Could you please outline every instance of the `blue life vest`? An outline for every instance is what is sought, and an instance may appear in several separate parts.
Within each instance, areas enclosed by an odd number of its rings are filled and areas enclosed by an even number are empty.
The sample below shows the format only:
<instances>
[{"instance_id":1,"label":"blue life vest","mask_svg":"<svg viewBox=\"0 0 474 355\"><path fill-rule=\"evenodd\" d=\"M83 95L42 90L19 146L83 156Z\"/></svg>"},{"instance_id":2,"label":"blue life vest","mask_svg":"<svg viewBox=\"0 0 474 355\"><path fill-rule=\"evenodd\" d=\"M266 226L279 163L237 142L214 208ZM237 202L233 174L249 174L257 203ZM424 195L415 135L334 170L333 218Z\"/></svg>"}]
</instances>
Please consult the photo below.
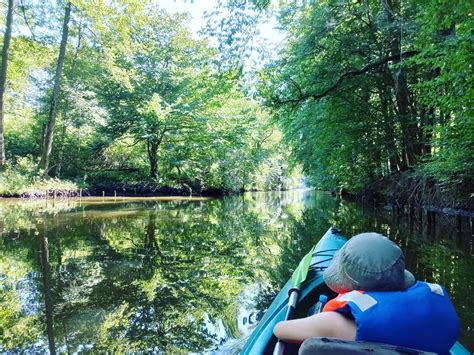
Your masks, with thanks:
<instances>
[{"instance_id":1,"label":"blue life vest","mask_svg":"<svg viewBox=\"0 0 474 355\"><path fill-rule=\"evenodd\" d=\"M356 325L356 341L367 341L384 343L407 347L425 351L440 353L447 353L457 340L460 330L459 319L445 289L439 285L418 281L408 289L401 291L353 291L340 295L326 304L323 311L333 311L350 314L354 317Z\"/></svg>"}]
</instances>

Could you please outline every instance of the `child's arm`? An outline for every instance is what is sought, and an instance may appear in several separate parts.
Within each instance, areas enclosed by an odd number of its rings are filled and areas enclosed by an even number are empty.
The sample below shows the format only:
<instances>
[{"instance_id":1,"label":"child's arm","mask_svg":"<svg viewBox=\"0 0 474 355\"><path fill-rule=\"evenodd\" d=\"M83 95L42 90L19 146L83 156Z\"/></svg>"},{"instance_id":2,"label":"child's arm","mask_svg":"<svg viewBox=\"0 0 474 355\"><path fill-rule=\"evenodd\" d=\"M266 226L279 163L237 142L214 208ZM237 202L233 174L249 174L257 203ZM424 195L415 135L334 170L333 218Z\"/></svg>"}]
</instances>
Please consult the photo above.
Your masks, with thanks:
<instances>
[{"instance_id":1,"label":"child's arm","mask_svg":"<svg viewBox=\"0 0 474 355\"><path fill-rule=\"evenodd\" d=\"M322 312L309 317L280 322L274 327L274 335L283 340L287 340L301 342L308 338L315 337L329 337L350 340L355 340L356 330L355 321L336 312Z\"/></svg>"}]
</instances>

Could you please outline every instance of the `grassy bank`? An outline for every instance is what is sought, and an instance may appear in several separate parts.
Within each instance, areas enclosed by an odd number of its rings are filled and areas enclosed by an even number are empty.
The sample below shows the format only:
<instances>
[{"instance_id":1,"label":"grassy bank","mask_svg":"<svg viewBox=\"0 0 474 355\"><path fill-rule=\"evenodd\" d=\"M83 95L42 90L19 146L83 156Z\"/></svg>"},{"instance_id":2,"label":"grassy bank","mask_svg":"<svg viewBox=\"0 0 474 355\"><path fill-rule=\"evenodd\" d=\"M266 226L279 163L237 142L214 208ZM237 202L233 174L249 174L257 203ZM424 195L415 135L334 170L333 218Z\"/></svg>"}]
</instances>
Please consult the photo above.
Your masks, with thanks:
<instances>
[{"instance_id":1,"label":"grassy bank","mask_svg":"<svg viewBox=\"0 0 474 355\"><path fill-rule=\"evenodd\" d=\"M0 173L0 197L15 197L38 198L43 198L54 193L57 195L74 195L79 192L80 186L76 183L70 181L53 178L41 178L33 169L24 169L25 167L18 166L14 168L8 166L4 171Z\"/></svg>"}]
</instances>

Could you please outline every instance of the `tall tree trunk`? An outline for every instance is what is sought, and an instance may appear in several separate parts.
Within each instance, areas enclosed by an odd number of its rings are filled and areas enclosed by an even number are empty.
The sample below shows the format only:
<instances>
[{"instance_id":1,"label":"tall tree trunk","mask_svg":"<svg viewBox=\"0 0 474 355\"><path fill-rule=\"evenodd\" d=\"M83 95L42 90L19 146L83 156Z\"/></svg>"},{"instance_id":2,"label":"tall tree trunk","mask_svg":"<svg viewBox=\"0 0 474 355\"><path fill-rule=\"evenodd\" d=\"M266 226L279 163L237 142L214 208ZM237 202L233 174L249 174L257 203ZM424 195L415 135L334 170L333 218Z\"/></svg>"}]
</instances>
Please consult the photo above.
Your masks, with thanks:
<instances>
[{"instance_id":1,"label":"tall tree trunk","mask_svg":"<svg viewBox=\"0 0 474 355\"><path fill-rule=\"evenodd\" d=\"M62 130L61 134L59 150L58 155L58 161L56 166L55 177L60 178L60 174L61 174L63 160L64 154L64 149L66 133L66 119L64 115L62 122Z\"/></svg>"},{"instance_id":2,"label":"tall tree trunk","mask_svg":"<svg viewBox=\"0 0 474 355\"><path fill-rule=\"evenodd\" d=\"M409 104L410 106L409 97L409 91L406 78L406 74L404 68L400 68L394 75L395 83L396 101L400 124L402 130L403 142L403 146L406 155L406 159L408 166L413 166L416 162L416 149L415 147L417 143L417 132L415 120L415 115L410 111Z\"/></svg>"},{"instance_id":3,"label":"tall tree trunk","mask_svg":"<svg viewBox=\"0 0 474 355\"><path fill-rule=\"evenodd\" d=\"M66 100L62 123L62 131L59 149L58 156L58 161L56 166L55 177L60 178L63 163L64 155L64 149L67 127L67 116L69 105L69 100ZM82 33L82 17L79 22L78 33L78 38L76 48L72 62L70 71L73 75L76 67L77 61L81 47Z\"/></svg>"},{"instance_id":4,"label":"tall tree trunk","mask_svg":"<svg viewBox=\"0 0 474 355\"><path fill-rule=\"evenodd\" d=\"M159 143L158 143L151 141L147 141L147 150L149 159L150 167L150 176L154 181L157 177L157 155Z\"/></svg>"},{"instance_id":5,"label":"tall tree trunk","mask_svg":"<svg viewBox=\"0 0 474 355\"><path fill-rule=\"evenodd\" d=\"M57 110L57 106L60 90L62 72L64 61L69 29L69 24L71 9L71 2L67 2L65 9L65 13L62 32L62 36L56 71L54 79L54 85L49 114L49 118L45 136L45 141L39 166L43 171L43 176L47 176L48 174L51 153L52 149Z\"/></svg>"},{"instance_id":6,"label":"tall tree trunk","mask_svg":"<svg viewBox=\"0 0 474 355\"><path fill-rule=\"evenodd\" d=\"M435 130L435 110L433 106L430 106L428 110L425 114L423 128L424 132L423 139L423 154L430 156L432 155L432 143L433 137Z\"/></svg>"},{"instance_id":7,"label":"tall tree trunk","mask_svg":"<svg viewBox=\"0 0 474 355\"><path fill-rule=\"evenodd\" d=\"M16 0L8 0L8 10L7 14L6 27L4 36L4 40L2 52L2 62L0 76L0 171L4 169L6 158L5 152L4 135L4 114L5 98L5 94L7 75L7 70L9 51L11 38L13 18L13 13L15 9L16 5Z\"/></svg>"},{"instance_id":8,"label":"tall tree trunk","mask_svg":"<svg viewBox=\"0 0 474 355\"><path fill-rule=\"evenodd\" d=\"M406 163L407 166L413 166L416 162L415 146L417 143L417 128L415 116L410 110L410 94L407 82L406 72L403 66L403 62L400 62L400 67L393 75L393 87L395 92L396 106L398 113L400 125L402 133L402 158ZM397 55L402 53L400 33L398 29L394 28L395 24L394 7L392 0L381 0L381 4L384 11L389 28L390 55Z\"/></svg>"},{"instance_id":9,"label":"tall tree trunk","mask_svg":"<svg viewBox=\"0 0 474 355\"><path fill-rule=\"evenodd\" d=\"M381 106L381 110L384 120L384 134L386 141L386 146L388 158L388 171L389 175L393 174L401 170L403 166L403 164L397 144L397 139L395 130L394 113L391 107L391 93L389 88L392 81L391 74L387 67L382 68L382 79L379 85L378 89Z\"/></svg>"}]
</instances>

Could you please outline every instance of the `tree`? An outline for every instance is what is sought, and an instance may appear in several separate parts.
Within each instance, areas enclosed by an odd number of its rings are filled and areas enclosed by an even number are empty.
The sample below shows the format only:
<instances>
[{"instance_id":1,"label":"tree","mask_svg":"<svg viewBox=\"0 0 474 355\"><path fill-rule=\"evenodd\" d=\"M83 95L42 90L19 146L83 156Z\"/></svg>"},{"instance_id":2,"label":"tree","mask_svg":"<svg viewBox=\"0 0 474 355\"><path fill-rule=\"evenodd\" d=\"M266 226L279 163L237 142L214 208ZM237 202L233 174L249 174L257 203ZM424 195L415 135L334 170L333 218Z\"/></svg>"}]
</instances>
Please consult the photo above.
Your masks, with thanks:
<instances>
[{"instance_id":1,"label":"tree","mask_svg":"<svg viewBox=\"0 0 474 355\"><path fill-rule=\"evenodd\" d=\"M12 30L13 16L16 6L16 0L8 0L8 7L6 23L6 27L4 37L2 52L2 61L0 75L0 171L3 170L5 163L6 159L5 155L4 132L4 121L5 99L5 93L7 77L7 70L9 53Z\"/></svg>"},{"instance_id":2,"label":"tree","mask_svg":"<svg viewBox=\"0 0 474 355\"><path fill-rule=\"evenodd\" d=\"M62 35L60 47L54 79L54 84L49 113L48 121L44 137L41 158L39 165L43 172L43 176L47 176L49 172L49 167L55 129L57 112L57 106L59 97L63 66L65 57L69 28L69 23L72 5L70 1L66 2L63 24Z\"/></svg>"},{"instance_id":3,"label":"tree","mask_svg":"<svg viewBox=\"0 0 474 355\"><path fill-rule=\"evenodd\" d=\"M183 14L170 15L147 1L124 0L94 3L80 0L64 2L38 2L34 0L22 0L19 13L23 31L14 38L10 62L9 88L15 94L8 97L12 119L7 122L6 148L12 159L11 173L1 181L22 181L21 186L12 182L0 191L12 191L11 187L18 185L14 191L24 191L30 181L37 181L38 169L28 168L26 177L24 166L34 164L34 156L41 156L38 167L43 178L53 173L58 178L94 184L129 183L156 188L163 186L191 190L237 191L266 185L267 177L256 178L257 171L267 174L282 177L283 150L266 148L257 143L271 130L275 128L249 93L250 85L242 73L238 58L234 63L228 55L229 65L222 65L222 54L206 40L195 38L186 25L189 17ZM40 184L54 184L50 179L43 179ZM258 170L265 160L274 162ZM63 26L60 44L57 36ZM247 22L246 29L250 30L252 22ZM59 46L59 55L53 52ZM226 23L227 32L231 23ZM18 179L9 178L16 174ZM284 186L278 182L274 186Z\"/></svg>"},{"instance_id":4,"label":"tree","mask_svg":"<svg viewBox=\"0 0 474 355\"><path fill-rule=\"evenodd\" d=\"M464 190L463 183L472 186L469 182L473 167L469 158L473 153L471 120L466 117L471 115L468 102L473 98L469 88L472 68L462 64L471 62L467 31L473 26L466 5L458 2L443 5L447 12L411 1L373 0L362 4L325 2L312 2L300 5L293 4L285 6L280 16L280 24L288 33L287 47L283 48L279 59L262 71L260 93L272 109L305 172L317 187L332 189L343 187L354 192L379 179L415 171L417 178L433 177L445 185Z\"/></svg>"},{"instance_id":5,"label":"tree","mask_svg":"<svg viewBox=\"0 0 474 355\"><path fill-rule=\"evenodd\" d=\"M131 32L133 50L131 54L125 53L117 55L113 70L128 73L115 78L112 70L109 76L109 80L101 91L104 102L110 112L109 133L116 138L130 136L133 141L132 145L144 144L149 164L149 177L153 180L157 180L159 150L164 149L161 155L166 161L169 155L173 155L177 147L191 154L186 157L182 156L190 165L194 165L193 160L199 156L196 148L205 149L206 142L210 140L210 126L217 109L224 105L231 89L235 82L229 74L223 77L212 68L211 64L216 53L207 46L205 42L193 39L184 24L186 17L179 15L172 16L159 11L154 16L150 16L145 30ZM181 163L174 166L181 174ZM222 122L229 121L226 116Z\"/></svg>"}]
</instances>

